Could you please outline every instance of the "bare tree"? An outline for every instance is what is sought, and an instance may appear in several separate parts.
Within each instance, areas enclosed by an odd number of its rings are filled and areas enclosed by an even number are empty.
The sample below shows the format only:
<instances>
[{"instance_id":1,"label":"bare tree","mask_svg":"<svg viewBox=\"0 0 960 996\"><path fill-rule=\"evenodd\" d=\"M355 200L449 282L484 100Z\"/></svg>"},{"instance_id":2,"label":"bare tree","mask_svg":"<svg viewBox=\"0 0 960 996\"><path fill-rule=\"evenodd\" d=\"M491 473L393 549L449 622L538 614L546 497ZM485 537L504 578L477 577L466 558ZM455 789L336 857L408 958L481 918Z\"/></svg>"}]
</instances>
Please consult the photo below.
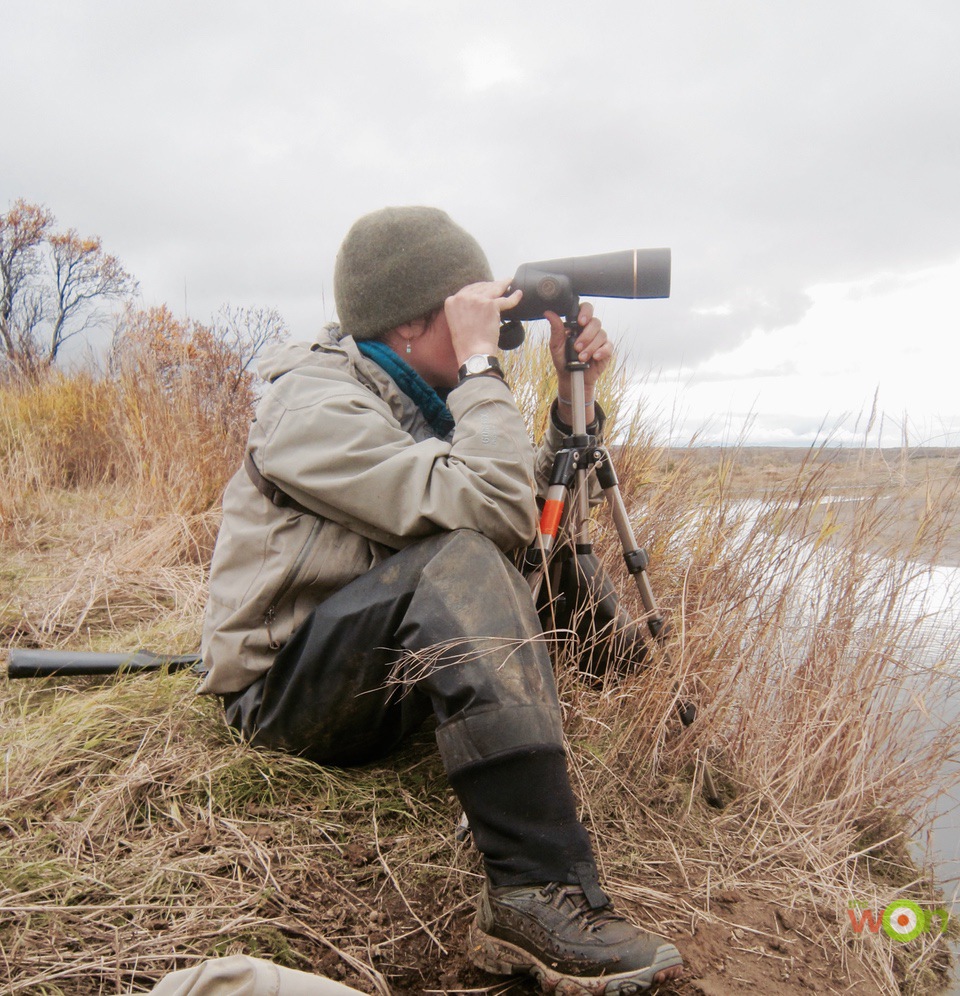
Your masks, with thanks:
<instances>
[{"instance_id":1,"label":"bare tree","mask_svg":"<svg viewBox=\"0 0 960 996\"><path fill-rule=\"evenodd\" d=\"M101 303L128 297L135 291L137 284L115 257L105 252L98 237L83 238L73 229L60 233L52 231L55 219L47 209L18 200L5 215L0 215L0 355L7 365L23 374L33 374L56 363L64 342L89 330L103 319Z\"/></svg>"},{"instance_id":2,"label":"bare tree","mask_svg":"<svg viewBox=\"0 0 960 996\"><path fill-rule=\"evenodd\" d=\"M216 340L226 345L233 360L233 371L234 379L232 389L236 390L245 379L251 365L263 347L272 342L279 342L287 336L287 329L283 318L276 309L261 307L239 307L224 305L213 319L211 329Z\"/></svg>"},{"instance_id":3,"label":"bare tree","mask_svg":"<svg viewBox=\"0 0 960 996\"><path fill-rule=\"evenodd\" d=\"M46 357L48 365L55 361L62 345L69 339L86 331L103 317L93 305L97 302L128 297L136 288L136 282L123 268L115 256L105 253L98 237L82 238L71 228L67 233L52 235L49 240L53 280L50 329Z\"/></svg>"},{"instance_id":4,"label":"bare tree","mask_svg":"<svg viewBox=\"0 0 960 996\"><path fill-rule=\"evenodd\" d=\"M0 343L5 359L18 365L17 359L27 353L43 314L42 297L36 285L41 266L43 246L54 221L52 214L40 206L28 204L21 199L4 215L0 215Z\"/></svg>"}]
</instances>

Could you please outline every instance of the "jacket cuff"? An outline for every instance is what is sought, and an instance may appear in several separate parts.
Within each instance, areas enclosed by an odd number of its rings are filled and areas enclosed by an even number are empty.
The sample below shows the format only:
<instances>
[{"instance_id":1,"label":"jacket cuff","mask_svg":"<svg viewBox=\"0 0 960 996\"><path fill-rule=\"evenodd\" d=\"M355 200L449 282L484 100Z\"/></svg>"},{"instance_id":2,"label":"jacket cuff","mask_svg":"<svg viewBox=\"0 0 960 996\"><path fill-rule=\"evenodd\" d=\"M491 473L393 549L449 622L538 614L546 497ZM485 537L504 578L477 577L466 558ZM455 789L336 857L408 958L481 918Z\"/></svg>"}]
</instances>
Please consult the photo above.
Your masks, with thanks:
<instances>
[{"instance_id":1,"label":"jacket cuff","mask_svg":"<svg viewBox=\"0 0 960 996\"><path fill-rule=\"evenodd\" d=\"M595 417L593 421L585 427L588 435L601 436L606 419L606 415L599 403L594 400ZM559 416L559 403L555 398L550 410L550 419L553 426L564 436L573 435L573 427L562 421Z\"/></svg>"}]
</instances>

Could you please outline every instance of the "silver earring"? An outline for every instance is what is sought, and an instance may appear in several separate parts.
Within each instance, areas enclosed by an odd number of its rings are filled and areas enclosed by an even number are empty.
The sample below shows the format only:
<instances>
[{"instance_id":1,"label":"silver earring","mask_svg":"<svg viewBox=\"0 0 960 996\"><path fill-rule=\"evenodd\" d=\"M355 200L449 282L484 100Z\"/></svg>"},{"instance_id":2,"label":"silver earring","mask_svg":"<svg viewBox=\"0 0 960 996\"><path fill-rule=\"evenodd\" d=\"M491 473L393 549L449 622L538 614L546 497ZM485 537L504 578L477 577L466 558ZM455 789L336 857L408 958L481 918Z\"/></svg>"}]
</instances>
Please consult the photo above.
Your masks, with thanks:
<instances>
[{"instance_id":1,"label":"silver earring","mask_svg":"<svg viewBox=\"0 0 960 996\"><path fill-rule=\"evenodd\" d=\"M408 340L406 344L406 353L408 356L411 352L411 344L409 340Z\"/></svg>"}]
</instances>

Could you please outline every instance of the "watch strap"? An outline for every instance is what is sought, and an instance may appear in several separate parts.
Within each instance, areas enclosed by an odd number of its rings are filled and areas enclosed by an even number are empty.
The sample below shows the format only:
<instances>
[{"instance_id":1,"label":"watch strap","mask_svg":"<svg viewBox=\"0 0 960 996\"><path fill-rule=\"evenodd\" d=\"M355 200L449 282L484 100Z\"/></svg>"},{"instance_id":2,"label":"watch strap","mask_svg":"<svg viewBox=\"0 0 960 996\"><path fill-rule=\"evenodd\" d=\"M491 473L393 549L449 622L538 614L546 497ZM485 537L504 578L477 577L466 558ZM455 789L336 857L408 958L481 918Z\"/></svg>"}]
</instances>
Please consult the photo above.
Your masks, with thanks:
<instances>
[{"instance_id":1,"label":"watch strap","mask_svg":"<svg viewBox=\"0 0 960 996\"><path fill-rule=\"evenodd\" d=\"M464 364L460 366L458 373L460 382L471 377L487 375L492 373L503 378L503 371L497 357L492 355L475 354L467 358Z\"/></svg>"}]
</instances>

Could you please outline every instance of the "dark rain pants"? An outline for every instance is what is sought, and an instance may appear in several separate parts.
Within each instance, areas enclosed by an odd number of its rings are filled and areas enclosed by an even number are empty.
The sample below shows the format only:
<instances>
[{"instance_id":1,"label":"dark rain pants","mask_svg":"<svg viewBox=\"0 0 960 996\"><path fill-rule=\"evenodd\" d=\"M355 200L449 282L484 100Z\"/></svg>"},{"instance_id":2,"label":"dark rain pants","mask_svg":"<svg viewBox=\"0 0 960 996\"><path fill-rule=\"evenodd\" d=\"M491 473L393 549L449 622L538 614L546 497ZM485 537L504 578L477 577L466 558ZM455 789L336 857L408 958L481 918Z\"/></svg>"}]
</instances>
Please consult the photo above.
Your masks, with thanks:
<instances>
[{"instance_id":1,"label":"dark rain pants","mask_svg":"<svg viewBox=\"0 0 960 996\"><path fill-rule=\"evenodd\" d=\"M596 871L588 835L578 819L566 768L559 706L551 661L527 583L493 543L473 531L455 531L426 539L400 551L319 605L280 651L270 671L246 690L224 698L228 721L255 744L289 751L325 764L346 765L365 763L385 755L432 713L437 719L436 739L448 777L462 804L494 885L564 882L596 883Z\"/></svg>"}]
</instances>

